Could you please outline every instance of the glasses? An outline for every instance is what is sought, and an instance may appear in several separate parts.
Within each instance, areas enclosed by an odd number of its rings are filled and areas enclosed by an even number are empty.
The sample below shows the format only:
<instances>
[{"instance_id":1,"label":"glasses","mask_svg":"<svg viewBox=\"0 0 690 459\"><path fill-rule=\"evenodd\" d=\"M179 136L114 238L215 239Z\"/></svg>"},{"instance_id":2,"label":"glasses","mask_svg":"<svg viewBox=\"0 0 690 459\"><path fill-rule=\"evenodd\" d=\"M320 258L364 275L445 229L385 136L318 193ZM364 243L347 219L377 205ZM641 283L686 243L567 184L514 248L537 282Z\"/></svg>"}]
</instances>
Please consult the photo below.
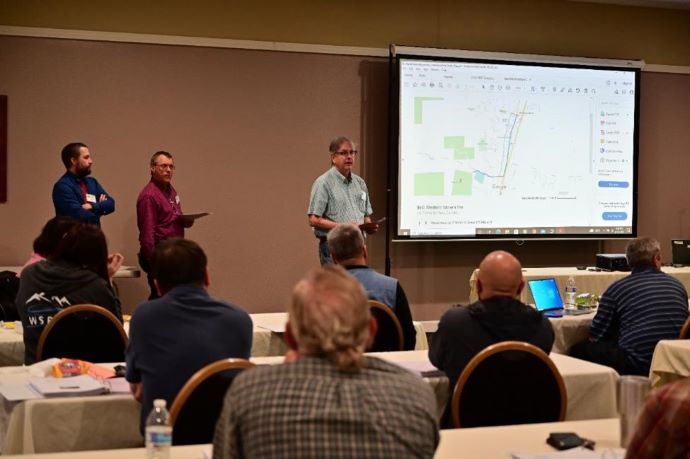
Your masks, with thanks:
<instances>
[{"instance_id":1,"label":"glasses","mask_svg":"<svg viewBox=\"0 0 690 459\"><path fill-rule=\"evenodd\" d=\"M157 167L164 170L167 169L171 170L171 171L175 169L175 166L172 164L156 164L156 168Z\"/></svg>"},{"instance_id":2,"label":"glasses","mask_svg":"<svg viewBox=\"0 0 690 459\"><path fill-rule=\"evenodd\" d=\"M355 156L357 155L358 151L356 150L344 150L340 151L337 151L333 153L340 156L346 156L350 155L354 157Z\"/></svg>"}]
</instances>

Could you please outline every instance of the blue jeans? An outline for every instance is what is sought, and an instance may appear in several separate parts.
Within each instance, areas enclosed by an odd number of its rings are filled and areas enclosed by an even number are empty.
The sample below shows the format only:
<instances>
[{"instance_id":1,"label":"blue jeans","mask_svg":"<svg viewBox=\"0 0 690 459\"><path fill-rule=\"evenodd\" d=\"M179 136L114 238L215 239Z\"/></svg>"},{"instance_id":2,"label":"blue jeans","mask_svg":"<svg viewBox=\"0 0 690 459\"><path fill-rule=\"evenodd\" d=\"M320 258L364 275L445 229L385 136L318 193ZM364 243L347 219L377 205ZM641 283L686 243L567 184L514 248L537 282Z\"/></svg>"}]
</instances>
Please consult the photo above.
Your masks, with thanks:
<instances>
[{"instance_id":1,"label":"blue jeans","mask_svg":"<svg viewBox=\"0 0 690 459\"><path fill-rule=\"evenodd\" d=\"M319 258L321 266L327 265L332 263L332 261L326 240L319 240Z\"/></svg>"}]
</instances>

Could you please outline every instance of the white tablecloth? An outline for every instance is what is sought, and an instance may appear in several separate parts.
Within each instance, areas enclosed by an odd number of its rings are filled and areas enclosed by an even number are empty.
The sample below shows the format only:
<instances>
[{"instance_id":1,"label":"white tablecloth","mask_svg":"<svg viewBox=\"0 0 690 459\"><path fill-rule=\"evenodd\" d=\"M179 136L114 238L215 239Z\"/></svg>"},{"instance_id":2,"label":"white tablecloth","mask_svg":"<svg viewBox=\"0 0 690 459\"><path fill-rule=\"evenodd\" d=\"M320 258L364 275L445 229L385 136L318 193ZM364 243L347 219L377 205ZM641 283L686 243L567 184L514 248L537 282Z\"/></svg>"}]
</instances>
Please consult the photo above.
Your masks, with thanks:
<instances>
[{"instance_id":1,"label":"white tablecloth","mask_svg":"<svg viewBox=\"0 0 690 459\"><path fill-rule=\"evenodd\" d=\"M658 387L682 378L690 376L690 340L660 340L657 345L654 352L650 368L650 379L653 387Z\"/></svg>"},{"instance_id":2,"label":"white tablecloth","mask_svg":"<svg viewBox=\"0 0 690 459\"><path fill-rule=\"evenodd\" d=\"M470 458L475 459L508 459L510 453L519 452L530 452L537 453L556 452L545 441L551 432L575 432L580 436L596 442L596 451L603 455L599 457L610 459L623 458L624 452L619 446L620 430L620 424L617 418L607 419L522 425L445 430L441 430L441 440L434 457L440 459Z\"/></svg>"},{"instance_id":3,"label":"white tablecloth","mask_svg":"<svg viewBox=\"0 0 690 459\"><path fill-rule=\"evenodd\" d=\"M525 268L523 271L523 278L527 283L527 280L554 277L559 287L559 291L563 292L567 281L570 276L575 278L578 293L590 293L601 295L612 282L629 275L629 272L595 272L584 270L578 270L573 267L548 267L546 268ZM690 267L677 268L671 267L663 267L662 271L675 277L684 284L686 290L690 291ZM477 269L472 274L469 281L470 285L470 302L477 301L478 297L476 287L476 281ZM529 287L526 284L520 296L521 301L528 304L534 303Z\"/></svg>"}]
</instances>

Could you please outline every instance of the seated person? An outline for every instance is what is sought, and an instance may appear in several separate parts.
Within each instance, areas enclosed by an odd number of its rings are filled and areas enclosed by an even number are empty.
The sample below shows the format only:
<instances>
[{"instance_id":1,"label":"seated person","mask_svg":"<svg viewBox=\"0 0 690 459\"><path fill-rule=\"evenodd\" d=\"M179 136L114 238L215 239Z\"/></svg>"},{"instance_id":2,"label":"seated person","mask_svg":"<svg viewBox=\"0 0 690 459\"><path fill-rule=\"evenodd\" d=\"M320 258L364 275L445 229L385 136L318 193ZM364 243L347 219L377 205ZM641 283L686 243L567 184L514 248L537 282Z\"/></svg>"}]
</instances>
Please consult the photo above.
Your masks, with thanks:
<instances>
[{"instance_id":1,"label":"seated person","mask_svg":"<svg viewBox=\"0 0 690 459\"><path fill-rule=\"evenodd\" d=\"M666 385L651 393L648 397L638 419L635 431L626 452L625 459L670 459L690 457L690 377Z\"/></svg>"},{"instance_id":2,"label":"seated person","mask_svg":"<svg viewBox=\"0 0 690 459\"><path fill-rule=\"evenodd\" d=\"M194 373L210 363L227 358L249 358L252 344L252 323L248 314L236 305L213 299L206 290L210 283L207 268L207 257L199 245L192 241L179 238L172 238L160 242L155 249L152 263L155 284L161 297L141 304L134 311L130 325L129 344L126 353L127 371L126 378L136 399L142 403L140 426L143 434L145 421L153 405L153 399L166 399L169 408L181 388Z\"/></svg>"},{"instance_id":3,"label":"seated person","mask_svg":"<svg viewBox=\"0 0 690 459\"><path fill-rule=\"evenodd\" d=\"M450 400L457 381L462 371L474 356L490 345L503 341L513 340L527 342L538 347L548 354L554 342L554 333L550 321L534 308L522 303L517 299L524 287L520 262L510 253L503 251L495 251L488 254L480 264L477 276L477 288L479 301L465 307L456 307L447 311L439 321L438 329L431 342L429 357L432 364L446 373L449 379ZM450 411L447 406L442 422L442 427L451 427Z\"/></svg>"},{"instance_id":4,"label":"seated person","mask_svg":"<svg viewBox=\"0 0 690 459\"><path fill-rule=\"evenodd\" d=\"M378 457L393 458L432 458L439 441L435 397L429 386L418 376L391 363L362 354L376 333L376 321L372 319L364 291L360 285L340 267L329 265L311 272L295 286L288 309L289 320L286 326L286 340L290 348L284 364L259 367L243 372L237 377L226 395L224 407L217 424L213 447L214 459L235 457L256 458L277 457L288 458L322 457L335 458Z\"/></svg>"},{"instance_id":5,"label":"seated person","mask_svg":"<svg viewBox=\"0 0 690 459\"><path fill-rule=\"evenodd\" d=\"M416 332L413 323L409 305L404 291L397 279L378 273L367 266L368 251L361 231L355 224L339 224L328 232L327 243L333 262L343 267L361 283L365 289L369 299L378 301L391 308L401 325L404 338L404 350L414 350L416 342Z\"/></svg>"},{"instance_id":6,"label":"seated person","mask_svg":"<svg viewBox=\"0 0 690 459\"><path fill-rule=\"evenodd\" d=\"M19 272L16 273L19 278L22 270L29 265L45 259L53 255L59 243L68 230L78 222L70 217L62 216L57 216L50 219L44 226L40 234L33 242L33 253Z\"/></svg>"},{"instance_id":7,"label":"seated person","mask_svg":"<svg viewBox=\"0 0 690 459\"><path fill-rule=\"evenodd\" d=\"M630 275L612 283L602 295L597 310L590 327L590 340L573 345L570 351L570 356L612 367L621 375L648 375L654 350L659 340L678 338L681 329L688 316L688 295L682 283L675 278L661 271L661 253L658 241L645 237L632 240L626 246L626 258L632 271Z\"/></svg>"},{"instance_id":8,"label":"seated person","mask_svg":"<svg viewBox=\"0 0 690 459\"><path fill-rule=\"evenodd\" d=\"M109 280L108 267L108 252L105 236L98 226L79 222L71 228L60 241L54 254L47 259L28 266L23 270L18 293L15 302L22 322L25 348L25 365L35 363L35 355L39 337L45 326L61 309L72 305L88 303L100 306L111 312L122 322L122 316L120 303Z\"/></svg>"}]
</instances>

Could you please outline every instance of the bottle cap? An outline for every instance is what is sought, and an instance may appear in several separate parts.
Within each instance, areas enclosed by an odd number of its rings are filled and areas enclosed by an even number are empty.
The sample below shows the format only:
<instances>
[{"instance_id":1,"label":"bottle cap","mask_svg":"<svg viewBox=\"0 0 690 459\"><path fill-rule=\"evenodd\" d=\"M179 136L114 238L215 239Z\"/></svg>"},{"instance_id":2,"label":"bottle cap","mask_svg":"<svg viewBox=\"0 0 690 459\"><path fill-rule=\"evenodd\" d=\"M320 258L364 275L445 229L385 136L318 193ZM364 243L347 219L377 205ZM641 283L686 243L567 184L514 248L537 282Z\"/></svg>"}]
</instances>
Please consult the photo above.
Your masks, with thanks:
<instances>
[{"instance_id":1,"label":"bottle cap","mask_svg":"<svg viewBox=\"0 0 690 459\"><path fill-rule=\"evenodd\" d=\"M165 399L155 399L153 403L153 406L157 408L165 408L167 403Z\"/></svg>"}]
</instances>

